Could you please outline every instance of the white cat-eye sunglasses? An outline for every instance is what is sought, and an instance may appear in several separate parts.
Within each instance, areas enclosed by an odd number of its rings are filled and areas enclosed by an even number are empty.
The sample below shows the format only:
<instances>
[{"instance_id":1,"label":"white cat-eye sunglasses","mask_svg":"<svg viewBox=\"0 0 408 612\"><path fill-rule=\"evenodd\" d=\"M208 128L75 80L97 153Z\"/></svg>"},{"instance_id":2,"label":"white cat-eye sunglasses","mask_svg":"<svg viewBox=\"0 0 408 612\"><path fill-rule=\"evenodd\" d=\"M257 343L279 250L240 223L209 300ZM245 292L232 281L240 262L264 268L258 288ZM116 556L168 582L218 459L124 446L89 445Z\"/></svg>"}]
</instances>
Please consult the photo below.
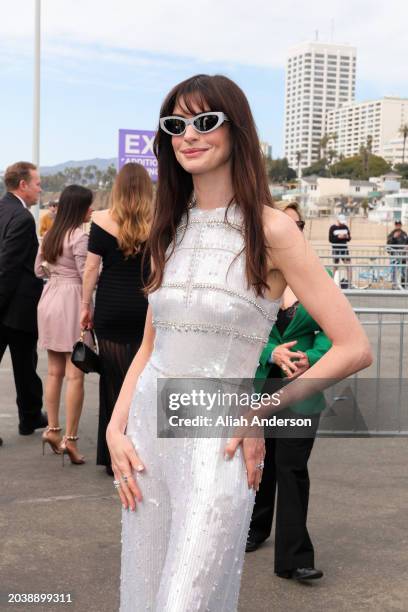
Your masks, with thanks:
<instances>
[{"instance_id":1,"label":"white cat-eye sunglasses","mask_svg":"<svg viewBox=\"0 0 408 612\"><path fill-rule=\"evenodd\" d=\"M188 119L177 115L169 116L160 118L160 126L163 131L172 136L180 136L184 134L188 125L192 125L196 131L203 134L210 133L222 125L225 121L229 121L228 117L223 112L213 111L201 113Z\"/></svg>"}]
</instances>

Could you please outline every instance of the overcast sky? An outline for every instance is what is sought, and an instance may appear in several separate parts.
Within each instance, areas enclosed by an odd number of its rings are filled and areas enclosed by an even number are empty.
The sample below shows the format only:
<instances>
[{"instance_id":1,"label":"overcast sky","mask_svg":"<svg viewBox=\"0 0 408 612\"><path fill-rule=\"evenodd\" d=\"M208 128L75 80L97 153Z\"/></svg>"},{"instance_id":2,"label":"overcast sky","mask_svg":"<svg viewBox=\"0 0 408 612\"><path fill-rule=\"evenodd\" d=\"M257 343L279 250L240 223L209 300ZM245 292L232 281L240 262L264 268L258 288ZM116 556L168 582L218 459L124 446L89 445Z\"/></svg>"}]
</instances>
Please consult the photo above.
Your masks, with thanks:
<instances>
[{"instance_id":1,"label":"overcast sky","mask_svg":"<svg viewBox=\"0 0 408 612\"><path fill-rule=\"evenodd\" d=\"M357 48L357 99L361 100L388 95L408 96L408 1L390 0L379 5L367 0L317 1L309 2L288 0L284 3L271 3L266 0L203 0L199 3L158 0L42 0L42 96L41 163L48 165L68 160L115 156L117 152L117 133L119 128L152 129L156 127L160 103L167 92L175 83L197 72L223 73L237 81L247 94L253 109L261 138L270 142L275 156L282 154L285 57L289 47L315 38L315 30L319 31L319 40L354 44ZM16 160L31 157L34 0L0 0L0 74L1 80L0 169Z\"/></svg>"}]
</instances>

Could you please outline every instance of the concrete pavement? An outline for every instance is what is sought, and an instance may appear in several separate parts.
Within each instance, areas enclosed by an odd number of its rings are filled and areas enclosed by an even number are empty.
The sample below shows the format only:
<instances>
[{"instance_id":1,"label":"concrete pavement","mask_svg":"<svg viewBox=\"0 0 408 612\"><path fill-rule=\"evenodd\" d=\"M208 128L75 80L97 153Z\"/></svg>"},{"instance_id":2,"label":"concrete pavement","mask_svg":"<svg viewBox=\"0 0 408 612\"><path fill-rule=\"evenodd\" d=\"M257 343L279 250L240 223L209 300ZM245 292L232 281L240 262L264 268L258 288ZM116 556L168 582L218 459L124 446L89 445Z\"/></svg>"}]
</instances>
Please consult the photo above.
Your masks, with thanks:
<instances>
[{"instance_id":1,"label":"concrete pavement","mask_svg":"<svg viewBox=\"0 0 408 612\"><path fill-rule=\"evenodd\" d=\"M80 448L88 461L84 466L61 465L61 459L49 450L42 456L40 431L24 438L17 434L17 413L10 361L7 353L0 367L0 435L5 442L0 451L0 522L1 530L0 553L0 608L39 612L69 609L79 612L115 612L118 608L120 545L120 506L114 493L111 480L95 462L97 418L97 377L92 375L86 377L86 400L80 428ZM314 612L319 609L327 612L354 611L384 612L408 610L408 456L406 439L318 439L309 465L312 480L309 527L316 549L316 565L325 571L325 577L312 585L302 585L275 577L273 571L273 538L255 553L247 554L242 583L239 612ZM7 604L7 593L70 593L73 604ZM47 357L41 353L39 371L44 380Z\"/></svg>"}]
</instances>

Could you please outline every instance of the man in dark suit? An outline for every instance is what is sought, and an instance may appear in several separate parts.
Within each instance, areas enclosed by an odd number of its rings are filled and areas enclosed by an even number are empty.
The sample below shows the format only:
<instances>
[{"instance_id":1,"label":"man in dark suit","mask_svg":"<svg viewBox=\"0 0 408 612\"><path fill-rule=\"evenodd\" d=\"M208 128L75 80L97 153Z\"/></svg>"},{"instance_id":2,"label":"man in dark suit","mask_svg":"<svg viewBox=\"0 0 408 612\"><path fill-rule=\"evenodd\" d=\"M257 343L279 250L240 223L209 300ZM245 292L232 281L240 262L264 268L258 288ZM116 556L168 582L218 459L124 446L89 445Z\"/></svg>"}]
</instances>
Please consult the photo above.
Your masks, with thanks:
<instances>
[{"instance_id":1,"label":"man in dark suit","mask_svg":"<svg viewBox=\"0 0 408 612\"><path fill-rule=\"evenodd\" d=\"M42 411L42 383L36 372L37 362L37 306L42 290L42 281L36 278L34 271L34 263L38 247L35 222L29 208L37 203L41 190L40 178L36 166L27 162L18 162L7 168L4 178L7 193L0 201L0 362L8 345L10 351L17 394L17 402L19 418L19 434L24 435L32 434L35 429L47 426L47 417Z\"/></svg>"}]
</instances>

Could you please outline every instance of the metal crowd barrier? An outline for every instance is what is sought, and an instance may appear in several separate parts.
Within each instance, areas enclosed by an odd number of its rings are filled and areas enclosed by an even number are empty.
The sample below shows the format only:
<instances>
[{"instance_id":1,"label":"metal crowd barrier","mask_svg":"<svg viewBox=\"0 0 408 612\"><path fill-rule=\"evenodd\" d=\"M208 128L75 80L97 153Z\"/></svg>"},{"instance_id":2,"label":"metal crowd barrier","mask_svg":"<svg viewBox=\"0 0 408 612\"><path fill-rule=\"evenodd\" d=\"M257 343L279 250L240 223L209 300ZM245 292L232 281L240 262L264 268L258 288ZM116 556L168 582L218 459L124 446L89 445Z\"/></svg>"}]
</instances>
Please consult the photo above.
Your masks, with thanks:
<instances>
[{"instance_id":1,"label":"metal crowd barrier","mask_svg":"<svg viewBox=\"0 0 408 612\"><path fill-rule=\"evenodd\" d=\"M345 262L339 257L340 261L334 264L333 255L324 255L319 258L325 266L335 270L339 270L339 274L348 282L347 288L351 288L350 284L358 289L408 289L408 260L407 255L369 257L365 256L354 257L350 255L349 260Z\"/></svg>"},{"instance_id":2,"label":"metal crowd barrier","mask_svg":"<svg viewBox=\"0 0 408 612\"><path fill-rule=\"evenodd\" d=\"M322 437L408 437L408 352L406 348L408 337L408 309L396 308L353 308L368 335L374 354L373 364L368 368L340 382L325 392L327 407L321 416L318 435Z\"/></svg>"},{"instance_id":3,"label":"metal crowd barrier","mask_svg":"<svg viewBox=\"0 0 408 612\"><path fill-rule=\"evenodd\" d=\"M397 251L399 250L408 252L405 246L381 244L373 244L369 245L365 244L360 244L348 243L344 248L348 248L351 257L373 257L390 256L389 248ZM315 251L319 256L332 256L332 246L330 243L318 244L312 241L312 244ZM343 248L340 244L338 248Z\"/></svg>"}]
</instances>

